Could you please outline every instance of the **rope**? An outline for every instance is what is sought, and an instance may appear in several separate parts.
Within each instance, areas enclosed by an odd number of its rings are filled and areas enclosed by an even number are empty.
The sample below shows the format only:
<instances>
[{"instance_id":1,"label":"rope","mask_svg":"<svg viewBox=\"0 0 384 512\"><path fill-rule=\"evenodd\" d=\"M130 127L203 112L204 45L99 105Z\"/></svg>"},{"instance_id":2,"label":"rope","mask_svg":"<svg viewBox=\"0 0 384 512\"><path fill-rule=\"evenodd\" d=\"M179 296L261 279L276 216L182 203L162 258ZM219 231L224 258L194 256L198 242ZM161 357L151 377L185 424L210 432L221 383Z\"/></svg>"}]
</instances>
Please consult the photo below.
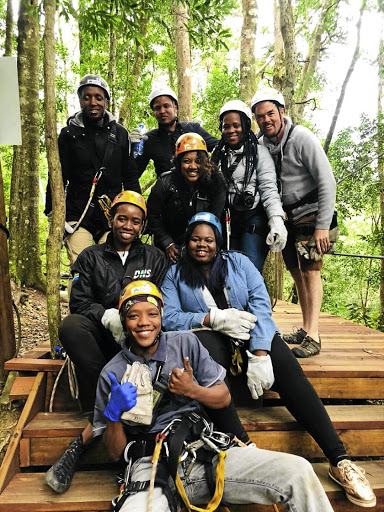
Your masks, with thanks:
<instances>
[{"instance_id":1,"label":"rope","mask_svg":"<svg viewBox=\"0 0 384 512\"><path fill-rule=\"evenodd\" d=\"M14 309L16 315L17 321L18 330L18 334L15 351L14 358L18 357L19 352L21 344L21 323L20 314L18 309L14 301L12 299L12 305Z\"/></svg>"},{"instance_id":2,"label":"rope","mask_svg":"<svg viewBox=\"0 0 384 512\"><path fill-rule=\"evenodd\" d=\"M50 399L48 412L52 412L53 404L56 391L60 378L64 371L65 367L69 368L68 369L68 378L71 395L74 400L78 401L79 395L79 388L74 363L70 360L69 356L67 356L55 380L51 394Z\"/></svg>"},{"instance_id":3,"label":"rope","mask_svg":"<svg viewBox=\"0 0 384 512\"><path fill-rule=\"evenodd\" d=\"M176 478L175 480L177 489L186 506L188 512L190 512L193 510L197 512L212 512L216 510L222 500L223 493L224 489L224 480L225 460L226 454L224 451L220 451L218 458L218 463L216 469L216 487L215 492L212 498L208 504L206 509L204 509L191 505L187 496L180 477L178 473L176 474Z\"/></svg>"},{"instance_id":4,"label":"rope","mask_svg":"<svg viewBox=\"0 0 384 512\"><path fill-rule=\"evenodd\" d=\"M157 468L163 441L165 438L165 434L158 434L156 437L156 443L152 458L152 468L151 472L149 489L148 504L147 512L152 512L153 495Z\"/></svg>"}]
</instances>

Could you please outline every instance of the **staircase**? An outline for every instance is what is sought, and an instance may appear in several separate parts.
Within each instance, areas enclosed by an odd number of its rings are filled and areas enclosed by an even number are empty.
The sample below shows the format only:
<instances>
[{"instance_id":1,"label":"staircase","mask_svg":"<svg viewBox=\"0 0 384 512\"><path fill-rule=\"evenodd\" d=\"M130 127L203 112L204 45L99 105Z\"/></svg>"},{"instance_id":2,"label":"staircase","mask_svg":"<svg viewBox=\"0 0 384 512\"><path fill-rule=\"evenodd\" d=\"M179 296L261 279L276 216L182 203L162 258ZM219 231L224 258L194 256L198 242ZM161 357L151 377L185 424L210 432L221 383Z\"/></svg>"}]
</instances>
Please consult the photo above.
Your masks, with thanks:
<instances>
[{"instance_id":1,"label":"staircase","mask_svg":"<svg viewBox=\"0 0 384 512\"><path fill-rule=\"evenodd\" d=\"M45 344L20 358L6 362L6 369L20 372L11 391L12 399L25 400L24 408L0 471L0 512L23 512L77 511L91 512L112 510L110 499L118 493L114 478L119 469L110 461L102 443L95 443L87 452L69 490L60 496L55 493L44 483L45 472L56 460L72 440L83 430L86 420L79 415L68 394L64 374L56 391L53 412L47 412L54 378L64 362L49 359L49 348ZM384 407L370 399L384 399L384 334L323 313L320 321L323 346L321 354L308 360L299 360L306 374L325 403L330 416L351 457L359 458L358 465L365 469L377 497L377 506L370 510L384 512ZM240 417L252 440L261 448L290 452L307 458L311 461L336 512L350 512L361 510L345 499L344 491L327 477L328 466L319 447L280 403L278 395L268 391L261 403L238 401ZM300 312L297 306L280 301L274 313L275 322L286 333L300 323ZM272 511L272 506L248 505L230 507L231 512L257 512Z\"/></svg>"}]
</instances>

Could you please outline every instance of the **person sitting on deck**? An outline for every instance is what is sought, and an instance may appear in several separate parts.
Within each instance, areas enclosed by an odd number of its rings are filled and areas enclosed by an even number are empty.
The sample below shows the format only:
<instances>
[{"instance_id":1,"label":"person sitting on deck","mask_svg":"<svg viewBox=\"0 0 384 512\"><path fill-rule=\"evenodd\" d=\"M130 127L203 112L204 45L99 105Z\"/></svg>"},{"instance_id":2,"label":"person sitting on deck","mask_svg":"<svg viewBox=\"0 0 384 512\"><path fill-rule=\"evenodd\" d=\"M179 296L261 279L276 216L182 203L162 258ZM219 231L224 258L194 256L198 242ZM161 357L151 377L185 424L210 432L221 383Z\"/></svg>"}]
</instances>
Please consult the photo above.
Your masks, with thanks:
<instances>
[{"instance_id":1,"label":"person sitting on deck","mask_svg":"<svg viewBox=\"0 0 384 512\"><path fill-rule=\"evenodd\" d=\"M162 295L151 282L137 281L128 285L120 298L120 314L126 336L121 352L112 359L101 372L96 397L93 428L95 436L102 435L112 459L126 461L124 477L119 496L113 501L117 512L135 511L176 512L178 492L188 509L197 504L208 502L213 493L208 509L214 511L221 501L236 504L260 503L265 504L284 503L288 511L325 512L333 510L321 485L310 464L303 458L289 454L258 449L255 445L244 446L231 436L214 431L213 426L204 415L203 405L211 408L226 407L230 401L230 394L224 381L225 369L215 363L193 333L185 332L161 332ZM216 489L213 481L216 469ZM153 408L153 397L158 398Z\"/></svg>"},{"instance_id":2,"label":"person sitting on deck","mask_svg":"<svg viewBox=\"0 0 384 512\"><path fill-rule=\"evenodd\" d=\"M221 251L222 237L222 228L219 220L209 212L201 212L192 217L185 238L185 247L178 263L169 269L163 283L162 288L165 304L163 320L163 327L166 331L193 330L214 360L229 371L229 382L238 373L241 379L246 373L248 386L253 399L257 400L267 388L278 392L284 404L290 412L314 438L330 462L329 476L345 489L348 498L352 503L364 507L374 507L376 499L368 481L357 466L350 461L343 445L317 393L306 377L300 365L282 338L273 320L269 297L262 276L246 256L235 251ZM248 436L241 424L232 402L226 410L210 410L209 414L220 430L232 432L244 443L250 442Z\"/></svg>"},{"instance_id":3,"label":"person sitting on deck","mask_svg":"<svg viewBox=\"0 0 384 512\"><path fill-rule=\"evenodd\" d=\"M111 205L111 224L112 230L104 244L89 247L82 251L73 267L73 283L69 305L71 314L62 321L59 327L59 338L66 352L74 363L79 384L80 402L83 411L89 415L90 421L84 431L69 446L60 458L46 473L46 481L53 490L60 493L65 491L69 488L78 460L84 451L85 447L92 439L92 427L91 423L98 377L105 364L121 350L121 343L124 337L117 307L121 290L134 279L147 278L160 286L168 267L168 262L163 252L152 246L142 243L139 238L147 213L145 201L141 195L133 191L124 191L116 196Z\"/></svg>"}]
</instances>

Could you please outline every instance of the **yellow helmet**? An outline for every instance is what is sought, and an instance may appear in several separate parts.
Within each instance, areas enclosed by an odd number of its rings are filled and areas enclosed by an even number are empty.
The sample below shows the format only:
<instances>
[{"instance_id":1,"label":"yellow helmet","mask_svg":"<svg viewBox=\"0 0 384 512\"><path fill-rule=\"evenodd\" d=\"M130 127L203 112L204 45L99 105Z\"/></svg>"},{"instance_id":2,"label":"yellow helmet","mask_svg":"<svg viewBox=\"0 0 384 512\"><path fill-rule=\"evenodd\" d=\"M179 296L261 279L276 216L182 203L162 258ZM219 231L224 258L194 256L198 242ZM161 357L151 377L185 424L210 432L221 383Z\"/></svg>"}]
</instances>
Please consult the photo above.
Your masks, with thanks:
<instances>
[{"instance_id":1,"label":"yellow helmet","mask_svg":"<svg viewBox=\"0 0 384 512\"><path fill-rule=\"evenodd\" d=\"M201 150L208 154L206 143L205 141L199 134L190 132L191 133L186 133L180 136L176 142L175 147L175 155L176 157L181 154L186 152L193 151Z\"/></svg>"},{"instance_id":2,"label":"yellow helmet","mask_svg":"<svg viewBox=\"0 0 384 512\"><path fill-rule=\"evenodd\" d=\"M136 206L141 209L144 213L144 219L147 214L147 209L144 197L138 193L130 190L126 190L119 193L113 200L110 208L110 212L117 205L121 203L127 203L132 204Z\"/></svg>"},{"instance_id":3,"label":"yellow helmet","mask_svg":"<svg viewBox=\"0 0 384 512\"><path fill-rule=\"evenodd\" d=\"M119 303L119 307L120 313L126 301L136 296L143 295L148 295L159 299L162 307L164 306L162 295L156 285L149 281L145 280L134 280L125 287L120 296Z\"/></svg>"}]
</instances>

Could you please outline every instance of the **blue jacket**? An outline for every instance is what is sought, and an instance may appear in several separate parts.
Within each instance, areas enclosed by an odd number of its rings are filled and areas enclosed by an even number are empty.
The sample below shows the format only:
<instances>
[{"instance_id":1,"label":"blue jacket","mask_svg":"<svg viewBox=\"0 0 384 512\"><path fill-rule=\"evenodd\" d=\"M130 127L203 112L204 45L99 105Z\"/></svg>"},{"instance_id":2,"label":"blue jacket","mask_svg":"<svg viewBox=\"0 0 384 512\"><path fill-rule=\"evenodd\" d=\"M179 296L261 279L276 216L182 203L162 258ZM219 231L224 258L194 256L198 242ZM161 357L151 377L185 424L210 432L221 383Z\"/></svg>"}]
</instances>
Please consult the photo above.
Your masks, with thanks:
<instances>
[{"instance_id":1,"label":"blue jacket","mask_svg":"<svg viewBox=\"0 0 384 512\"><path fill-rule=\"evenodd\" d=\"M272 339L278 329L273 321L269 297L262 276L250 260L243 254L236 252L225 252L224 255L228 262L228 276L226 282L226 289L230 303L230 307L248 311L257 317L256 325L250 334L249 347L251 351L258 349L270 350ZM165 330L170 331L189 330L203 327L203 319L210 310L205 302L200 288L193 289L187 286L185 282L180 280L180 274L177 269L177 265L173 265L168 271L163 282L162 291L165 305L162 323Z\"/></svg>"}]
</instances>

